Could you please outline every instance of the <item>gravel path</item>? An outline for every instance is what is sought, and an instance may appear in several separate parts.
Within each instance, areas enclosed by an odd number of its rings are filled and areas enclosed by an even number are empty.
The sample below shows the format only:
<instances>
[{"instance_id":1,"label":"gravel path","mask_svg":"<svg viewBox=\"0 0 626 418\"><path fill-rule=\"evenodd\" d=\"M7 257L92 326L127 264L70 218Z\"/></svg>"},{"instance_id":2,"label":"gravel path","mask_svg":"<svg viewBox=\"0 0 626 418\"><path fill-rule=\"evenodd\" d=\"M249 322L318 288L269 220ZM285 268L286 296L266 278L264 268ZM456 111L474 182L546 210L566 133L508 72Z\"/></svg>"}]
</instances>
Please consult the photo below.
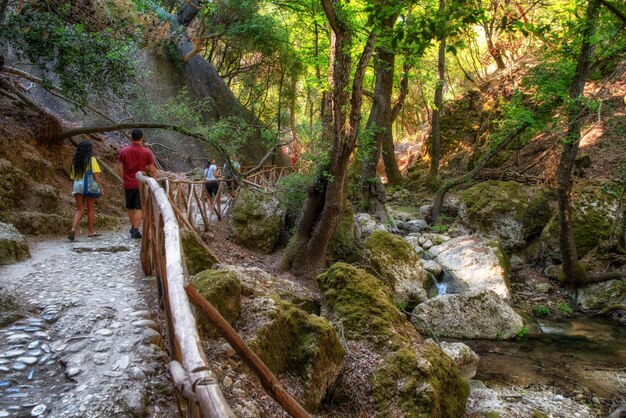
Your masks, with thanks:
<instances>
[{"instance_id":1,"label":"gravel path","mask_svg":"<svg viewBox=\"0 0 626 418\"><path fill-rule=\"evenodd\" d=\"M119 417L134 416L171 417L176 415L164 362L167 358L158 325L150 318L157 300L154 278L145 278L139 264L139 240L132 240L120 231L92 238L80 237L74 243L62 238L51 238L29 243L33 258L20 263L0 267L0 284L19 300L29 311L30 315L0 330L0 417Z\"/></svg>"}]
</instances>

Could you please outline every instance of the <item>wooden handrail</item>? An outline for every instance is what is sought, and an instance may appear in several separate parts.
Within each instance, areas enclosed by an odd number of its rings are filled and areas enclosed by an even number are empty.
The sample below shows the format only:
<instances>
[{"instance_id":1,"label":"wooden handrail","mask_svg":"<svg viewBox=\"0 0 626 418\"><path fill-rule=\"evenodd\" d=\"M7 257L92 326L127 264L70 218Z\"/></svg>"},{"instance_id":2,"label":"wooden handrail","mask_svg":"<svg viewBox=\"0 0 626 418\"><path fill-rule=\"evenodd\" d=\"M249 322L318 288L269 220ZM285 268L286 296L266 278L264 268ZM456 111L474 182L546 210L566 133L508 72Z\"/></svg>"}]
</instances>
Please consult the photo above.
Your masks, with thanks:
<instances>
[{"instance_id":1,"label":"wooden handrail","mask_svg":"<svg viewBox=\"0 0 626 418\"><path fill-rule=\"evenodd\" d=\"M190 284L184 288L190 300L197 307L206 315L217 330L237 353L241 358L256 374L266 392L288 413L295 418L309 418L310 416L302 406L286 392L278 380L269 369L254 352L250 349L239 335L235 332L231 326L209 302L194 288Z\"/></svg>"},{"instance_id":2,"label":"wooden handrail","mask_svg":"<svg viewBox=\"0 0 626 418\"><path fill-rule=\"evenodd\" d=\"M206 357L202 350L195 320L184 287L183 261L181 254L181 245L178 222L167 196L156 180L145 176L140 172L135 176L139 182L144 214L141 259L145 274L156 274L160 281L170 340L170 355L175 358L170 364L170 371L180 393L188 400L193 416L201 416L207 418L227 418L236 416L226 401L212 372L208 367Z\"/></svg>"}]
</instances>

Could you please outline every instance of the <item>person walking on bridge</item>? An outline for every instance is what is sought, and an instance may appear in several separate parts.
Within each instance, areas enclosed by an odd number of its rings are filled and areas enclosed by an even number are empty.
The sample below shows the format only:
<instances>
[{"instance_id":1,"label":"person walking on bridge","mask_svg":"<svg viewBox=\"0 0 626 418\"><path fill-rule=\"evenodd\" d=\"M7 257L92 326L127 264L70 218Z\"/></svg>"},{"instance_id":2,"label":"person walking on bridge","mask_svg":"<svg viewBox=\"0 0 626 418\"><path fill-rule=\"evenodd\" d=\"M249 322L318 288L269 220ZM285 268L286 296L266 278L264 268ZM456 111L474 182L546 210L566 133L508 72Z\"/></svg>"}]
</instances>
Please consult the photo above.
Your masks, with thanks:
<instances>
[{"instance_id":1,"label":"person walking on bridge","mask_svg":"<svg viewBox=\"0 0 626 418\"><path fill-rule=\"evenodd\" d=\"M135 176L138 171L146 172L153 177L155 176L154 158L150 150L143 145L143 133L141 129L136 128L131 131L132 145L123 148L120 152L117 167L119 173L123 180L125 195L125 204L131 224L130 234L131 238L139 239L142 237L139 230L142 220L142 212L138 181Z\"/></svg>"}]
</instances>

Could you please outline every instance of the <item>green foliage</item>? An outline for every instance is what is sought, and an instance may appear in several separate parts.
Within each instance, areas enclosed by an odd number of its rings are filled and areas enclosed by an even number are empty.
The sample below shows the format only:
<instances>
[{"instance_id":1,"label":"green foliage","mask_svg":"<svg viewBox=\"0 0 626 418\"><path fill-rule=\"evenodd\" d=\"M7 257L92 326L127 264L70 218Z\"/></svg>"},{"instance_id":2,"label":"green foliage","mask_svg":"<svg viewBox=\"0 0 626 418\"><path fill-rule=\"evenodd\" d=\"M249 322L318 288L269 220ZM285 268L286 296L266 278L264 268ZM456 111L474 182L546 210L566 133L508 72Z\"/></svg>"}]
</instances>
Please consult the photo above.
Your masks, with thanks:
<instances>
[{"instance_id":1,"label":"green foliage","mask_svg":"<svg viewBox=\"0 0 626 418\"><path fill-rule=\"evenodd\" d=\"M17 48L18 56L23 56L40 67L44 72L46 79L53 73L59 76L61 88L66 96L84 104L89 93L122 93L125 84L135 76L134 62L130 57L135 48L132 37L117 38L118 34L111 29L96 31L81 23L69 23L66 19L72 11L69 4L56 14L26 6L22 10L20 14L10 14L6 23L0 26L0 38L9 42Z\"/></svg>"},{"instance_id":2,"label":"green foliage","mask_svg":"<svg viewBox=\"0 0 626 418\"><path fill-rule=\"evenodd\" d=\"M524 338L528 335L529 331L527 327L525 326L521 328L516 335L516 339L519 340L523 339Z\"/></svg>"},{"instance_id":3,"label":"green foliage","mask_svg":"<svg viewBox=\"0 0 626 418\"><path fill-rule=\"evenodd\" d=\"M571 316L573 313L573 311L571 307L567 302L562 301L557 304L557 309L561 312L566 316Z\"/></svg>"},{"instance_id":4,"label":"green foliage","mask_svg":"<svg viewBox=\"0 0 626 418\"><path fill-rule=\"evenodd\" d=\"M439 225L434 225L430 227L431 231L438 233L444 233L448 231L449 229L449 225L443 224L437 224Z\"/></svg>"},{"instance_id":5,"label":"green foliage","mask_svg":"<svg viewBox=\"0 0 626 418\"><path fill-rule=\"evenodd\" d=\"M276 187L277 194L280 200L285 207L288 215L297 218L304 208L308 194L308 189L313 183L315 179L314 174L305 172L295 172L295 173L282 177L279 181Z\"/></svg>"},{"instance_id":6,"label":"green foliage","mask_svg":"<svg viewBox=\"0 0 626 418\"><path fill-rule=\"evenodd\" d=\"M551 309L548 307L544 305L539 305L534 308L533 313L537 316L546 316L551 314Z\"/></svg>"}]
</instances>

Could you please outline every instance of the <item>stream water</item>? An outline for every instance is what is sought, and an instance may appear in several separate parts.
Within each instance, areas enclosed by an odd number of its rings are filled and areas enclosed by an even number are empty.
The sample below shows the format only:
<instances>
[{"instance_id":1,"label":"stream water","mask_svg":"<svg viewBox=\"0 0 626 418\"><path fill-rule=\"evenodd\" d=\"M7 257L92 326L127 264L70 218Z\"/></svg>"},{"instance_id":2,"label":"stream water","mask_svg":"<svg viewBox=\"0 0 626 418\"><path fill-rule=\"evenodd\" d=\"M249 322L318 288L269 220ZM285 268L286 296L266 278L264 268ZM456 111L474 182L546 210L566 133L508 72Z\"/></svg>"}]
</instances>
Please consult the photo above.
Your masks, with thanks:
<instances>
[{"instance_id":1,"label":"stream water","mask_svg":"<svg viewBox=\"0 0 626 418\"><path fill-rule=\"evenodd\" d=\"M540 384L554 386L566 391L590 394L609 399L626 397L626 328L609 321L591 318L577 318L562 322L538 322L541 333L527 337L520 341L495 341L477 340L463 341L480 356L481 360L476 378L488 384L507 384L525 387L531 384Z\"/></svg>"},{"instance_id":2,"label":"stream water","mask_svg":"<svg viewBox=\"0 0 626 418\"><path fill-rule=\"evenodd\" d=\"M601 318L578 317L560 321L540 320L534 323L532 318L526 318L527 326L531 331L529 336L517 341L464 340L481 358L476 378L491 387L551 387L558 393L575 398L579 401L591 403L594 398L596 404L601 401L605 410L610 410L617 404L626 403L626 328L616 322ZM464 292L466 286L445 271L439 281L433 278L431 291L440 295Z\"/></svg>"}]
</instances>

